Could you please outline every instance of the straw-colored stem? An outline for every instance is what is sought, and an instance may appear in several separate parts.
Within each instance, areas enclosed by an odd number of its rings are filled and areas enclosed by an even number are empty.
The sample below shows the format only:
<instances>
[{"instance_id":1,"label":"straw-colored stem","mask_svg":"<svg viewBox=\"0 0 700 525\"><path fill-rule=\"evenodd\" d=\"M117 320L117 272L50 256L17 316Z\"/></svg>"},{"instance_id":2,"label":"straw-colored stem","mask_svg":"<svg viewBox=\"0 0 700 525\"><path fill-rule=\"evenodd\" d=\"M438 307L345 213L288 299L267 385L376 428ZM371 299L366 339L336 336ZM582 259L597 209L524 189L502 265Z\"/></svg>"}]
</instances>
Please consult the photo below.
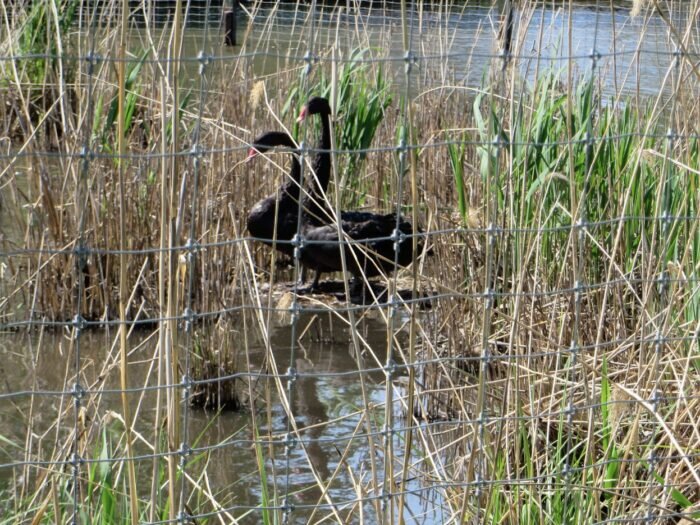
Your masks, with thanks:
<instances>
[{"instance_id":1,"label":"straw-colored stem","mask_svg":"<svg viewBox=\"0 0 700 525\"><path fill-rule=\"evenodd\" d=\"M158 260L158 293L161 319L165 319L167 315L167 300L168 284L165 280L168 276L166 265L166 251L168 244L168 216L169 180L166 161L161 161L160 166L160 206L160 256ZM169 330L169 321L160 321L159 327L157 357L158 363L157 385L161 387L166 376L166 354L168 346ZM152 468L151 503L149 514L149 519L155 522L160 500L158 473L160 458L154 457ZM156 393L156 399L154 425L154 446L160 451L161 444L162 391L159 387ZM167 124L166 119L166 80L162 75L159 82L160 90L160 123L162 129L166 129ZM164 157L167 152L166 134L162 133L160 144L160 150Z\"/></svg>"},{"instance_id":2,"label":"straw-colored stem","mask_svg":"<svg viewBox=\"0 0 700 525\"><path fill-rule=\"evenodd\" d=\"M120 347L120 376L122 408L125 428L125 437L131 518L131 522L135 524L139 521L138 506L138 496L134 463L132 459L132 425L128 395L126 391L128 387L128 354L126 313L128 293L127 280L127 257L125 251L127 247L125 188L125 161L126 141L124 125L125 121L126 61L126 41L129 5L128 0L122 0L122 15L120 28L118 78L119 85L118 96L118 149L120 157L118 161L119 187L119 240L120 252L119 259L120 269L119 273Z\"/></svg>"},{"instance_id":3,"label":"straw-colored stem","mask_svg":"<svg viewBox=\"0 0 700 525\"><path fill-rule=\"evenodd\" d=\"M177 486L177 452L180 446L181 427L179 406L180 394L178 387L179 379L179 343L177 322L179 299L178 274L177 270L179 254L171 249L168 253L168 321L170 337L166 351L166 375L169 387L167 391L168 417L168 478L169 508L171 520L176 518L180 507ZM178 81L182 43L182 1L176 0L171 43L169 50L168 75L172 100L170 108L171 135L170 140L170 192L168 224L169 248L178 245L179 234L177 222L178 211L177 184L179 173L178 162L179 99Z\"/></svg>"}]
</instances>

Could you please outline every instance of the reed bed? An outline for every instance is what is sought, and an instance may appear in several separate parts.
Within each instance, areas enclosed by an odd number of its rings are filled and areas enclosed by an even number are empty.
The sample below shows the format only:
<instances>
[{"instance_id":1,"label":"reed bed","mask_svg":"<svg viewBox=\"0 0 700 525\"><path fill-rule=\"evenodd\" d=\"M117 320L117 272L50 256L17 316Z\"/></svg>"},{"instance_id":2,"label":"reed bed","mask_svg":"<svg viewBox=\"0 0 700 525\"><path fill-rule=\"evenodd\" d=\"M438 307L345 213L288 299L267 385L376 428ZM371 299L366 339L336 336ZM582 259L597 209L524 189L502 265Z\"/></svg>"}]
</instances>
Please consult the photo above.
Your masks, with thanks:
<instances>
[{"instance_id":1,"label":"reed bed","mask_svg":"<svg viewBox=\"0 0 700 525\"><path fill-rule=\"evenodd\" d=\"M531 58L528 35L545 8L537 1L520 5L509 35L508 2L478 6L494 24L478 24L469 56L457 58L462 30L449 20L475 6L458 2L315 6L254 2L245 8L246 25L235 52L219 46L220 34L205 23L193 28L178 15L165 30L148 8L139 24L129 2L39 2L30 7L0 0L0 90L5 102L0 108L0 329L26 348L35 377L27 388L9 386L4 395L23 411L21 430L0 428L0 442L5 443L0 491L8 496L0 522L277 522L289 520L400 523L592 523L645 520L650 523L692 523L700 519L698 464L698 335L700 314L699 147L698 141L697 2L635 2L641 33L661 23L678 54L672 55L655 94L618 89L625 77L603 55L557 61L544 57L543 30L535 31L542 60ZM245 217L255 202L276 190L286 171L287 153L245 164L247 146L261 131L286 128L308 149L318 129L294 123L299 109L310 94L330 96L335 102L332 207L402 212L422 227L435 254L378 281L386 293L361 305L347 300L347 281L325 298L293 294L299 266L246 238ZM343 380L336 369L318 370L341 341L348 350L353 402L324 400L317 384ZM57 392L41 385L42 362L65 370ZM242 468L231 457L250 455L253 467L228 485L220 470ZM243 423L229 436L215 431L231 409ZM571 26L564 24L559 40L572 51ZM483 64L478 86L469 81L477 63ZM349 428L329 446L327 431ZM573 13L579 4L567 3L556 13ZM98 360L84 357L91 347L100 348ZM642 36L635 67L643 66ZM334 417L317 418L331 404ZM485 47L492 60L477 62Z\"/></svg>"}]
</instances>

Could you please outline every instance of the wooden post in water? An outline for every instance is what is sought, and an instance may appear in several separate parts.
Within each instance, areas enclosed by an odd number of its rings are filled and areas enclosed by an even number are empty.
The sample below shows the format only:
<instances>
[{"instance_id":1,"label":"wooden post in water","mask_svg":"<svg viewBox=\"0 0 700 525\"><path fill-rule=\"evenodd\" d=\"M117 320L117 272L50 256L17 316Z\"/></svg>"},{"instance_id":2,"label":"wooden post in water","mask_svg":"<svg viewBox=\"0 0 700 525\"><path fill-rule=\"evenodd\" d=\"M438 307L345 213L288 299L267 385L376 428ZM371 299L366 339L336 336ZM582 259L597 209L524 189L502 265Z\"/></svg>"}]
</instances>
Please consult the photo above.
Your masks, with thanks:
<instances>
[{"instance_id":1,"label":"wooden post in water","mask_svg":"<svg viewBox=\"0 0 700 525\"><path fill-rule=\"evenodd\" d=\"M237 0L233 0L232 5L230 10L225 12L224 17L225 37L224 35L225 46L236 46L236 22L237 6L238 2Z\"/></svg>"},{"instance_id":2,"label":"wooden post in water","mask_svg":"<svg viewBox=\"0 0 700 525\"><path fill-rule=\"evenodd\" d=\"M502 21L499 33L499 41L500 51L504 60L505 65L512 55L513 49L514 9L512 0L501 0L500 4L502 17Z\"/></svg>"}]
</instances>

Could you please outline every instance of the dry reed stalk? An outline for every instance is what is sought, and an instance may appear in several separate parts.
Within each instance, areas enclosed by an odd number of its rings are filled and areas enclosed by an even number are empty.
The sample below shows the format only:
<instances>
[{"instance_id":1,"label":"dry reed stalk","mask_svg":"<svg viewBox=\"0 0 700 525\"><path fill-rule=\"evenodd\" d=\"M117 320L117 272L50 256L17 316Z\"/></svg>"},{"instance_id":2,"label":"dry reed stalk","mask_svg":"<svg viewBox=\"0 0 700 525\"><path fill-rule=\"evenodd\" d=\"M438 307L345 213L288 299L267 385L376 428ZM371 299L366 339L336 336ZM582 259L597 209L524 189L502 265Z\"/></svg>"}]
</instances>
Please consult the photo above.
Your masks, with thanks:
<instances>
[{"instance_id":1,"label":"dry reed stalk","mask_svg":"<svg viewBox=\"0 0 700 525\"><path fill-rule=\"evenodd\" d=\"M167 164L164 160L160 165L160 244L161 254L158 261L158 289L161 319L166 319L168 315L167 305L168 285L165 280L169 274L170 265L166 266L165 250L168 245L168 210L167 201L169 192ZM158 365L157 386L162 387L168 375L166 353L169 347L169 322L161 320L159 324L158 337ZM151 506L149 510L150 521L155 521L160 501L160 497L158 476L159 458L153 458L151 486ZM155 416L154 421L154 443L157 447L161 448L162 405L163 401L160 387L157 391ZM166 128L166 79L164 75L160 77L160 116L162 129ZM165 134L161 135L160 150L164 155L167 151L167 145Z\"/></svg>"},{"instance_id":2,"label":"dry reed stalk","mask_svg":"<svg viewBox=\"0 0 700 525\"><path fill-rule=\"evenodd\" d=\"M177 325L179 306L177 267L179 254L171 249L168 253L168 293L167 304L169 336L166 347L165 358L166 382L171 387L166 390L167 418L168 466L168 486L169 516L171 520L176 519L183 502L177 490L177 451L180 447L181 425L179 410L179 392L174 388L179 382L179 329ZM171 137L167 149L171 155L168 173L169 178L168 227L168 248L179 245L180 233L178 226L177 187L175 182L178 180L180 163L176 154L179 150L179 134L180 130L179 109L179 85L180 59L182 55L182 0L176 0L176 8L168 54L170 60L166 69L169 82L168 91L171 95L170 120Z\"/></svg>"},{"instance_id":3,"label":"dry reed stalk","mask_svg":"<svg viewBox=\"0 0 700 525\"><path fill-rule=\"evenodd\" d=\"M124 184L126 141L124 126L126 118L125 107L126 72L126 36L129 7L128 0L123 0L121 8L122 12L119 45L119 56L121 60L118 67L119 84L118 91L118 149L120 156L118 164L119 188L119 242L121 253L119 257L119 273L120 347L121 351L120 370L122 408L124 420L131 519L132 523L136 524L139 518L138 503L138 496L134 463L131 459L133 455L132 450L132 423L128 395L126 391L128 387L128 356L126 315L127 303L127 261L125 252L127 248L126 235L126 206Z\"/></svg>"},{"instance_id":4,"label":"dry reed stalk","mask_svg":"<svg viewBox=\"0 0 700 525\"><path fill-rule=\"evenodd\" d=\"M416 349L416 313L415 303L411 303L409 310L410 318L408 360L408 391L407 395L408 421L414 423L413 412L416 375L415 371ZM410 174L411 200L411 220L414 225L418 226L418 195L415 151L409 154L409 163L407 170ZM408 130L407 143L414 144L416 139L413 132L414 128L414 117L412 109L412 105L409 101L410 70L406 69L406 84L404 117ZM400 475L400 486L404 487L407 481L413 446L413 432L409 431L405 434L404 457ZM411 298L416 299L418 291L418 265L416 261L416 255L418 251L418 237L412 237L412 249L413 257ZM404 54L411 53L411 45L406 17L406 1L402 0L401 4L402 12L402 35ZM403 525L404 493L402 491L398 501L398 525ZM393 493L394 488L393 484L389 487ZM391 508L392 516L392 523L394 512ZM386 382L392 384L390 379Z\"/></svg>"}]
</instances>

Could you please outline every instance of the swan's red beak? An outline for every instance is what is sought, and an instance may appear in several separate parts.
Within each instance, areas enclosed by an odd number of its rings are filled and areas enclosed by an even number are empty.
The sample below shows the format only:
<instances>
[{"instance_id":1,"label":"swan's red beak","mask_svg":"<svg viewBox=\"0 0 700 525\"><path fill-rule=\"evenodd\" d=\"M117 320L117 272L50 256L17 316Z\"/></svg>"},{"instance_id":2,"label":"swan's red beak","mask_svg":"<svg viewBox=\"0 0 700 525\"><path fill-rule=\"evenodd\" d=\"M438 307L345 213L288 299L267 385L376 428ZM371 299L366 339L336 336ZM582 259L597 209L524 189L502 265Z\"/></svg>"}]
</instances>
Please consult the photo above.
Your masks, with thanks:
<instances>
[{"instance_id":1,"label":"swan's red beak","mask_svg":"<svg viewBox=\"0 0 700 525\"><path fill-rule=\"evenodd\" d=\"M303 121L307 117L308 111L308 109L306 105L304 105L298 117L296 122L298 123Z\"/></svg>"},{"instance_id":2,"label":"swan's red beak","mask_svg":"<svg viewBox=\"0 0 700 525\"><path fill-rule=\"evenodd\" d=\"M249 147L248 154L246 159L246 163L250 161L259 154L257 150L255 148L251 147L250 149Z\"/></svg>"}]
</instances>

